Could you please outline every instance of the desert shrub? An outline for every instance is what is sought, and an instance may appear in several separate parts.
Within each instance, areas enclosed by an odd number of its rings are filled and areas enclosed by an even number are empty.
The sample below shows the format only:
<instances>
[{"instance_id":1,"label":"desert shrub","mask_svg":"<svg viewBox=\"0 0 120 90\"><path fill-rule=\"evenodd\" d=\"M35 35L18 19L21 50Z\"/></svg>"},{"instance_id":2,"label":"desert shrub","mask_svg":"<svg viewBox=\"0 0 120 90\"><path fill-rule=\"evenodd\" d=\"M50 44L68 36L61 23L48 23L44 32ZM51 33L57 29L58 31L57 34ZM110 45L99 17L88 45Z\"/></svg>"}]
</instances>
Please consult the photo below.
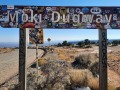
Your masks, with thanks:
<instances>
[{"instance_id":1,"label":"desert shrub","mask_svg":"<svg viewBox=\"0 0 120 90\"><path fill-rule=\"evenodd\" d=\"M86 87L88 84L87 76L87 72L90 72L86 69L84 70L80 70L74 69L73 70L69 70L69 73L71 81L71 85L75 87L75 86L80 87Z\"/></svg>"},{"instance_id":2,"label":"desert shrub","mask_svg":"<svg viewBox=\"0 0 120 90\"><path fill-rule=\"evenodd\" d=\"M60 47L63 45L60 43L59 42L57 46Z\"/></svg>"},{"instance_id":3,"label":"desert shrub","mask_svg":"<svg viewBox=\"0 0 120 90\"><path fill-rule=\"evenodd\" d=\"M70 46L71 45L68 41L64 40L66 41L63 41L62 46Z\"/></svg>"},{"instance_id":4,"label":"desert shrub","mask_svg":"<svg viewBox=\"0 0 120 90\"><path fill-rule=\"evenodd\" d=\"M46 59L42 58L41 57L38 61L38 64L39 66L47 63Z\"/></svg>"},{"instance_id":5,"label":"desert shrub","mask_svg":"<svg viewBox=\"0 0 120 90\"><path fill-rule=\"evenodd\" d=\"M89 69L95 77L99 74L99 63L97 62L95 62L91 64L89 68Z\"/></svg>"},{"instance_id":6,"label":"desert shrub","mask_svg":"<svg viewBox=\"0 0 120 90\"><path fill-rule=\"evenodd\" d=\"M61 60L49 60L48 63L45 64L41 66L41 70L44 74L46 76L46 80L44 85L43 86L45 87L43 87L40 85L39 84L39 88L43 88L41 89L38 90L71 90L69 89L64 89L67 88L70 84L70 77L68 73L66 72L69 66L68 67L69 63L68 62ZM41 79L38 80L41 81Z\"/></svg>"},{"instance_id":7,"label":"desert shrub","mask_svg":"<svg viewBox=\"0 0 120 90\"><path fill-rule=\"evenodd\" d=\"M12 84L9 88L9 90L18 90L19 89L19 85L17 84L13 85Z\"/></svg>"},{"instance_id":8,"label":"desert shrub","mask_svg":"<svg viewBox=\"0 0 120 90\"><path fill-rule=\"evenodd\" d=\"M112 42L112 46L117 46L119 43L119 41L117 40L113 40Z\"/></svg>"},{"instance_id":9,"label":"desert shrub","mask_svg":"<svg viewBox=\"0 0 120 90\"><path fill-rule=\"evenodd\" d=\"M86 45L85 48L92 48L92 46L90 45Z\"/></svg>"},{"instance_id":10,"label":"desert shrub","mask_svg":"<svg viewBox=\"0 0 120 90\"><path fill-rule=\"evenodd\" d=\"M99 90L99 79L94 77L89 77L88 80L88 85L91 89L92 90Z\"/></svg>"},{"instance_id":11,"label":"desert shrub","mask_svg":"<svg viewBox=\"0 0 120 90\"><path fill-rule=\"evenodd\" d=\"M83 41L80 42L79 41L77 45L80 47L84 47L85 45Z\"/></svg>"},{"instance_id":12,"label":"desert shrub","mask_svg":"<svg viewBox=\"0 0 120 90\"><path fill-rule=\"evenodd\" d=\"M87 86L91 88L91 90L99 90L99 78L93 76L91 72L87 69L80 69L82 70L78 69L71 69L73 70L69 70L69 71L71 82L72 87L87 87Z\"/></svg>"},{"instance_id":13,"label":"desert shrub","mask_svg":"<svg viewBox=\"0 0 120 90\"><path fill-rule=\"evenodd\" d=\"M88 66L91 64L90 55L88 54L84 54L80 55L76 57L75 56L75 60L72 64L73 67L81 69L85 69L89 67Z\"/></svg>"}]
</instances>

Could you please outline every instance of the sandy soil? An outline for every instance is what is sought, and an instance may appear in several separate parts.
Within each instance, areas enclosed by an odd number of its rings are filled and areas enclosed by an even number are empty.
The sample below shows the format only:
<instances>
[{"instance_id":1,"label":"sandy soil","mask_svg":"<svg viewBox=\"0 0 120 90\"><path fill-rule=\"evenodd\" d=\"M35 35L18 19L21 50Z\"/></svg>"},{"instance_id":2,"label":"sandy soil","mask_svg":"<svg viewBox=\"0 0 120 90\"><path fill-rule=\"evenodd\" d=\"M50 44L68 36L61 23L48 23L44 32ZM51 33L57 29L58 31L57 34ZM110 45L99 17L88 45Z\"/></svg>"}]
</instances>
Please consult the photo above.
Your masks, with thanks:
<instances>
[{"instance_id":1,"label":"sandy soil","mask_svg":"<svg viewBox=\"0 0 120 90\"><path fill-rule=\"evenodd\" d=\"M7 53L8 53L12 51L16 49L11 48L0 48L0 54Z\"/></svg>"},{"instance_id":2,"label":"sandy soil","mask_svg":"<svg viewBox=\"0 0 120 90\"><path fill-rule=\"evenodd\" d=\"M4 81L8 79L15 74L17 74L18 70L19 60L19 50L17 49L13 50L12 51L8 53L4 53L0 54L0 84L4 82ZM28 49L28 56L26 57L28 57L27 61L27 65L28 65L35 61L36 54L35 51L37 50L33 49ZM42 50L38 50L39 55L41 56L43 53L43 51Z\"/></svg>"}]
</instances>

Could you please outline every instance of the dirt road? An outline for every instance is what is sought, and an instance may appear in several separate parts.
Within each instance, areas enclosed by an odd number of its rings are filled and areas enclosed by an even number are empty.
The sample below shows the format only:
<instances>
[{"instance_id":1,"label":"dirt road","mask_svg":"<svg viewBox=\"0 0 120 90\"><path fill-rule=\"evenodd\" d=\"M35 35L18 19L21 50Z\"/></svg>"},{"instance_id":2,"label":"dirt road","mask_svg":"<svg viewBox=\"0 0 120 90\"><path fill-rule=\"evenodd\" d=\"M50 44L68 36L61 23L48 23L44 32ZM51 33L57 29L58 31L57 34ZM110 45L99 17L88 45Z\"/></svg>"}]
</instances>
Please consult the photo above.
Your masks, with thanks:
<instances>
[{"instance_id":1,"label":"dirt road","mask_svg":"<svg viewBox=\"0 0 120 90\"><path fill-rule=\"evenodd\" d=\"M0 85L6 80L8 79L15 74L17 74L18 70L19 60L19 51L20 50L16 49L8 53L6 53L0 54ZM35 51L37 50L33 49L28 49L27 53L28 52L27 58L28 56L27 61L27 65L28 65L35 61L36 54ZM38 55L41 56L43 53L43 51L39 49L38 51Z\"/></svg>"}]
</instances>

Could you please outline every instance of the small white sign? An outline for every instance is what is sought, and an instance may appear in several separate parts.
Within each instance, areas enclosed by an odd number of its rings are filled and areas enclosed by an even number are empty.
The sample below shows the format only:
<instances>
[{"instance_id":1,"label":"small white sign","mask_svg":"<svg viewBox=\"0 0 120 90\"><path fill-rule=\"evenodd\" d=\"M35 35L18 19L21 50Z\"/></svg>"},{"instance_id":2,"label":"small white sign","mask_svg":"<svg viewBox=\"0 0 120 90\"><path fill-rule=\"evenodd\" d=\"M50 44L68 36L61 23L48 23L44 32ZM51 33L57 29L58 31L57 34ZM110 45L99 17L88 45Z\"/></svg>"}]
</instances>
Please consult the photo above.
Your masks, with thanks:
<instances>
[{"instance_id":1,"label":"small white sign","mask_svg":"<svg viewBox=\"0 0 120 90\"><path fill-rule=\"evenodd\" d=\"M14 6L7 6L7 9L14 9Z\"/></svg>"}]
</instances>

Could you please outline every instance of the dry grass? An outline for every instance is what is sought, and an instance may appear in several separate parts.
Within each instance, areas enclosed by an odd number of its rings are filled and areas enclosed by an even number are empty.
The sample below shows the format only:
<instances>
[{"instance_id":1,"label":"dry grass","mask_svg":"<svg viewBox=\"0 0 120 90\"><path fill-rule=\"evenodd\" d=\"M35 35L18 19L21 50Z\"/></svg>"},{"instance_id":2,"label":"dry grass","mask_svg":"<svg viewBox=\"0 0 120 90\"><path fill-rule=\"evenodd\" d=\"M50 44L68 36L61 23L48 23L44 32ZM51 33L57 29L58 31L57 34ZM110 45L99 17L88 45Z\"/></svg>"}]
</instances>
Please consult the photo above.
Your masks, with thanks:
<instances>
[{"instance_id":1,"label":"dry grass","mask_svg":"<svg viewBox=\"0 0 120 90\"><path fill-rule=\"evenodd\" d=\"M81 69L83 70L79 69L72 69L68 71L70 76L71 82L71 83L73 86L77 86L81 87L84 86L82 87L88 86L93 90L99 90L99 78L93 76L91 72L87 69ZM116 86L114 86L109 83L108 84L108 90L116 90L115 87Z\"/></svg>"},{"instance_id":2,"label":"dry grass","mask_svg":"<svg viewBox=\"0 0 120 90\"><path fill-rule=\"evenodd\" d=\"M47 62L45 58L41 58L38 60L38 64L39 66L42 65L46 64Z\"/></svg>"},{"instance_id":3,"label":"dry grass","mask_svg":"<svg viewBox=\"0 0 120 90\"><path fill-rule=\"evenodd\" d=\"M108 60L120 60L120 51L116 52L114 52L108 53Z\"/></svg>"},{"instance_id":4,"label":"dry grass","mask_svg":"<svg viewBox=\"0 0 120 90\"><path fill-rule=\"evenodd\" d=\"M93 90L99 90L99 79L94 77L93 76L91 72L87 69L81 69L83 70L77 69L71 69L73 70L69 70L69 72L71 80L72 85L79 86L80 87L84 86L82 87L88 86Z\"/></svg>"},{"instance_id":5,"label":"dry grass","mask_svg":"<svg viewBox=\"0 0 120 90\"><path fill-rule=\"evenodd\" d=\"M115 86L112 85L108 83L108 90L116 90Z\"/></svg>"},{"instance_id":6,"label":"dry grass","mask_svg":"<svg viewBox=\"0 0 120 90\"><path fill-rule=\"evenodd\" d=\"M69 72L71 80L71 82L73 85L80 86L87 86L87 79L86 81L87 77L85 71L86 70L78 70L72 69L74 70L70 70Z\"/></svg>"},{"instance_id":7,"label":"dry grass","mask_svg":"<svg viewBox=\"0 0 120 90\"><path fill-rule=\"evenodd\" d=\"M75 57L78 52L78 51L67 49L62 49L64 48L60 49L55 49L56 53L58 54L58 58L62 60L71 61L73 61Z\"/></svg>"},{"instance_id":8,"label":"dry grass","mask_svg":"<svg viewBox=\"0 0 120 90\"><path fill-rule=\"evenodd\" d=\"M99 79L95 77L88 77L88 86L93 90L99 90Z\"/></svg>"},{"instance_id":9,"label":"dry grass","mask_svg":"<svg viewBox=\"0 0 120 90\"><path fill-rule=\"evenodd\" d=\"M65 55L63 54L58 54L58 57L62 60L70 61L71 59Z\"/></svg>"},{"instance_id":10,"label":"dry grass","mask_svg":"<svg viewBox=\"0 0 120 90\"><path fill-rule=\"evenodd\" d=\"M88 73L91 77L92 73L88 70L86 69L82 70L76 69L72 69L68 71L71 79L71 83L75 85L82 86L87 86L88 82L88 80L86 79L88 79L87 75Z\"/></svg>"},{"instance_id":11,"label":"dry grass","mask_svg":"<svg viewBox=\"0 0 120 90\"><path fill-rule=\"evenodd\" d=\"M13 48L0 48L0 54L6 53L10 52L14 50Z\"/></svg>"},{"instance_id":12,"label":"dry grass","mask_svg":"<svg viewBox=\"0 0 120 90\"><path fill-rule=\"evenodd\" d=\"M55 48L54 50L58 55L59 59L63 60L72 61L75 59L76 55L77 55L81 52L77 49L71 48ZM86 53L90 55L91 62L95 62L98 61L98 56L99 58L98 54L93 54L95 53L91 54L93 53L89 54L91 53ZM80 48L80 50L81 50L81 49Z\"/></svg>"}]
</instances>

